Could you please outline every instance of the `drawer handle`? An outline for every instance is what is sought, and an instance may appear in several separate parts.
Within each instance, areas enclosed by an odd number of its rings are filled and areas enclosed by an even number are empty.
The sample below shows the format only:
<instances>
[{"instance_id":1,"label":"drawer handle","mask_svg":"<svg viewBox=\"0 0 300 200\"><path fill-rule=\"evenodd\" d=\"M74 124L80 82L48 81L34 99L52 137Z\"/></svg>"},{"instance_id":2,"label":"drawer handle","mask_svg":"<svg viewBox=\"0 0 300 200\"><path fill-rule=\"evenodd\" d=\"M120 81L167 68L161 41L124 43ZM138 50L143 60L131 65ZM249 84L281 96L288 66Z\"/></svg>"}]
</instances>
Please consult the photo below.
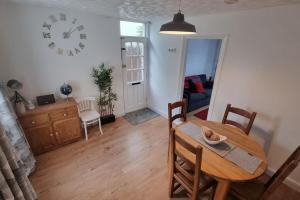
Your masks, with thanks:
<instances>
[{"instance_id":1,"label":"drawer handle","mask_svg":"<svg viewBox=\"0 0 300 200\"><path fill-rule=\"evenodd\" d=\"M51 137L53 137L53 134L50 134Z\"/></svg>"},{"instance_id":2,"label":"drawer handle","mask_svg":"<svg viewBox=\"0 0 300 200\"><path fill-rule=\"evenodd\" d=\"M36 124L36 122L34 121L30 122L33 124Z\"/></svg>"},{"instance_id":3,"label":"drawer handle","mask_svg":"<svg viewBox=\"0 0 300 200\"><path fill-rule=\"evenodd\" d=\"M56 135L58 135L58 132L55 132Z\"/></svg>"},{"instance_id":4,"label":"drawer handle","mask_svg":"<svg viewBox=\"0 0 300 200\"><path fill-rule=\"evenodd\" d=\"M62 115L65 117L68 115L65 113Z\"/></svg>"}]
</instances>

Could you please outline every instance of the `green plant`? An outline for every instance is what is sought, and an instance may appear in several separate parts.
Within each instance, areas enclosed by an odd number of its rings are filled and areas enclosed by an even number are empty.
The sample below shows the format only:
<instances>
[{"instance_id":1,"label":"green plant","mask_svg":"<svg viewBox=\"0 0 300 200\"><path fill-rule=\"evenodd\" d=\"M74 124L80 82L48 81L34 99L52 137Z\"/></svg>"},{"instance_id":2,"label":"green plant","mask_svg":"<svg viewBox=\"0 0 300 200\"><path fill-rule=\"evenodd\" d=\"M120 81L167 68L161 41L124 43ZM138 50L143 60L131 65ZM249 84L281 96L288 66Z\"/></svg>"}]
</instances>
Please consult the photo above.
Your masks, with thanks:
<instances>
[{"instance_id":1,"label":"green plant","mask_svg":"<svg viewBox=\"0 0 300 200\"><path fill-rule=\"evenodd\" d=\"M103 116L113 114L114 108L114 103L117 99L117 94L112 91L112 81L113 79L112 74L113 70L112 67L106 66L103 62L102 64L97 66L98 67L93 67L91 77L92 75L94 83L98 86L99 92L99 96L97 99L97 103L99 107L99 111L102 117Z\"/></svg>"}]
</instances>

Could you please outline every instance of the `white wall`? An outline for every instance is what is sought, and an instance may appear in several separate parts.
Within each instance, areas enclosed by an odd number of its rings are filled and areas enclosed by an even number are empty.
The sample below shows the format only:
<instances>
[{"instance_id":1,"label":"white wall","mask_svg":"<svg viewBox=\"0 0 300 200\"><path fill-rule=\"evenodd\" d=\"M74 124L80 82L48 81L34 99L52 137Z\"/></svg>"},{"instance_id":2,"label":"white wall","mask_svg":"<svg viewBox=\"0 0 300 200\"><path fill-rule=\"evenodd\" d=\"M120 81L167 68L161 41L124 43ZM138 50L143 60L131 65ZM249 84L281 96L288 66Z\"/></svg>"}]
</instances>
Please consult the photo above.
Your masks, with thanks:
<instances>
[{"instance_id":1,"label":"white wall","mask_svg":"<svg viewBox=\"0 0 300 200\"><path fill-rule=\"evenodd\" d=\"M250 110L257 111L258 115L254 123L253 134L262 142L262 138L267 138L270 143L264 144L267 151L270 170L277 170L287 157L300 143L299 125L300 101L299 87L300 83L300 62L299 58L300 46L300 28L299 24L300 14L300 5L285 6L233 13L190 18L186 20L196 25L197 31L202 35L209 35L224 34L229 36L228 43L220 76L217 82L218 89L216 95L215 104L210 106L210 119L220 121L222 117L227 103ZM149 106L160 113L166 115L167 111L167 103L177 100L180 75L182 48L182 37L159 35L159 28L164 21L153 23L151 27L150 69ZM290 182L300 190L300 166L290 176ZM168 52L168 48L176 48L177 52Z\"/></svg>"},{"instance_id":2,"label":"white wall","mask_svg":"<svg viewBox=\"0 0 300 200\"><path fill-rule=\"evenodd\" d=\"M102 63L103 62L115 67L114 75L114 90L118 93L119 100L116 104L116 115L124 114L123 101L123 94L122 73L120 55L120 44L119 19L105 18L97 15L87 14L65 10L47 8L12 4L0 4L0 67L1 71L0 76L0 81L6 81L12 78L20 80L24 86L22 93L29 99L34 99L36 96L51 93L59 94L59 87L65 82L70 83L73 87L73 96L82 96L97 95L97 90L90 76L92 67ZM65 13L68 18L78 18L78 23L84 25L87 38L84 42L86 47L79 55L72 57L64 55L58 55L47 47L50 42L42 38L42 26L44 22L51 14L58 15L60 12ZM67 24L58 28L56 31L61 33L70 29L71 24ZM79 40L72 38L71 45L78 45ZM62 46L67 45L60 43L56 45ZM70 42L66 40L65 43Z\"/></svg>"},{"instance_id":3,"label":"white wall","mask_svg":"<svg viewBox=\"0 0 300 200\"><path fill-rule=\"evenodd\" d=\"M215 39L188 39L187 43L186 56L186 63L185 76L189 76L202 74L206 74L207 78L211 77L212 76L213 78L218 58L221 40Z\"/></svg>"}]
</instances>

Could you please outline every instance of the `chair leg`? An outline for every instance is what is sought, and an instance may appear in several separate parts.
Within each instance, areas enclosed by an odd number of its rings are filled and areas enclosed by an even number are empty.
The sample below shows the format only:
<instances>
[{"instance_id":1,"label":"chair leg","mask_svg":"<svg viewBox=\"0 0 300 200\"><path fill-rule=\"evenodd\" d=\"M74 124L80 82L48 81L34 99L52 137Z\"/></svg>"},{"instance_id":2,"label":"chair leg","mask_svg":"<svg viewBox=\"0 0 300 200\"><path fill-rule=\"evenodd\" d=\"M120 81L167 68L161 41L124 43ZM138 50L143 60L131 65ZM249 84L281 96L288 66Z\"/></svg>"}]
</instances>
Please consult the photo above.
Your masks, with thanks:
<instances>
[{"instance_id":1,"label":"chair leg","mask_svg":"<svg viewBox=\"0 0 300 200\"><path fill-rule=\"evenodd\" d=\"M87 125L85 121L84 123L85 134L85 138L86 142L88 140L87 129Z\"/></svg>"},{"instance_id":2,"label":"chair leg","mask_svg":"<svg viewBox=\"0 0 300 200\"><path fill-rule=\"evenodd\" d=\"M169 198L172 198L173 197L174 187L175 181L174 177L172 177L170 178L169 193Z\"/></svg>"},{"instance_id":3,"label":"chair leg","mask_svg":"<svg viewBox=\"0 0 300 200\"><path fill-rule=\"evenodd\" d=\"M211 192L209 198L209 200L213 200L214 198L215 193L217 185L217 183L215 183L212 187Z\"/></svg>"},{"instance_id":4,"label":"chair leg","mask_svg":"<svg viewBox=\"0 0 300 200\"><path fill-rule=\"evenodd\" d=\"M102 126L101 125L101 121L99 117L98 121L99 123L99 128L101 135L103 135Z\"/></svg>"},{"instance_id":5,"label":"chair leg","mask_svg":"<svg viewBox=\"0 0 300 200\"><path fill-rule=\"evenodd\" d=\"M169 157L170 151L170 137L169 135L168 146L167 159L167 163L169 163L169 159L170 155Z\"/></svg>"}]
</instances>

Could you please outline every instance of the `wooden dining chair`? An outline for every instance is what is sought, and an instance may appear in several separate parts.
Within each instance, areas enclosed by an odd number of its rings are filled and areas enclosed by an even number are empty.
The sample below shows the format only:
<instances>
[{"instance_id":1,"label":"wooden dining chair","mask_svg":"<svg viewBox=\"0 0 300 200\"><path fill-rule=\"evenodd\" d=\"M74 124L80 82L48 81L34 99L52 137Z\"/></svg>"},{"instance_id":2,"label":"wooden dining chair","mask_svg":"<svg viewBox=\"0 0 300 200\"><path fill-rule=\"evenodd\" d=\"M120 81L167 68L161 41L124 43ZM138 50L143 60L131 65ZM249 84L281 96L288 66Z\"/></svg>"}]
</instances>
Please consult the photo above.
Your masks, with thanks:
<instances>
[{"instance_id":1,"label":"wooden dining chair","mask_svg":"<svg viewBox=\"0 0 300 200\"><path fill-rule=\"evenodd\" d=\"M193 200L197 199L198 194L205 191L217 183L211 178L207 177L204 175L201 176L201 169L202 151L202 147L199 145L195 146L191 144L178 135L176 133L174 129L171 129L170 133L171 143L171 157L170 174L169 193L169 197L172 198L175 192L179 187L183 187L191 198ZM178 144L186 151L188 151L195 156L195 164L191 163L185 156L178 151ZM179 158L189 164L189 166L195 167L191 170L186 170L181 162L179 162Z\"/></svg>"},{"instance_id":2,"label":"wooden dining chair","mask_svg":"<svg viewBox=\"0 0 300 200\"><path fill-rule=\"evenodd\" d=\"M224 124L229 124L239 128L248 135L251 129L257 113L255 112L250 112L236 107L232 107L231 104L228 104L226 108L224 116L222 122ZM228 119L228 115L230 112L244 117L248 119L249 119L247 126L245 126L235 121L231 120Z\"/></svg>"},{"instance_id":3,"label":"wooden dining chair","mask_svg":"<svg viewBox=\"0 0 300 200\"><path fill-rule=\"evenodd\" d=\"M300 146L297 147L297 148L289 157L284 163L269 180L265 183L257 179L253 181L249 182L241 183L236 183L232 184L230 192L230 194L238 198L238 199L249 200L256 200L260 199L263 200L268 199L271 195L282 183L289 174L298 166L300 159Z\"/></svg>"},{"instance_id":4,"label":"wooden dining chair","mask_svg":"<svg viewBox=\"0 0 300 200\"><path fill-rule=\"evenodd\" d=\"M187 116L186 99L181 100L183 101L179 101L172 103L168 103L168 119L169 133L170 135L170 130L171 130L173 126L173 122L177 119L179 119L183 122L187 121ZM170 138L169 136L168 152L167 161L169 160L170 148ZM173 115L173 111L176 109L180 109L180 113L178 114Z\"/></svg>"},{"instance_id":5,"label":"wooden dining chair","mask_svg":"<svg viewBox=\"0 0 300 200\"><path fill-rule=\"evenodd\" d=\"M173 125L173 123L176 119L180 119L185 122L187 120L187 116L186 101L184 98L183 101L180 101L172 103L168 103L168 116L169 130L171 130ZM173 115L173 110L178 108L180 109L180 113L178 114Z\"/></svg>"}]
</instances>

